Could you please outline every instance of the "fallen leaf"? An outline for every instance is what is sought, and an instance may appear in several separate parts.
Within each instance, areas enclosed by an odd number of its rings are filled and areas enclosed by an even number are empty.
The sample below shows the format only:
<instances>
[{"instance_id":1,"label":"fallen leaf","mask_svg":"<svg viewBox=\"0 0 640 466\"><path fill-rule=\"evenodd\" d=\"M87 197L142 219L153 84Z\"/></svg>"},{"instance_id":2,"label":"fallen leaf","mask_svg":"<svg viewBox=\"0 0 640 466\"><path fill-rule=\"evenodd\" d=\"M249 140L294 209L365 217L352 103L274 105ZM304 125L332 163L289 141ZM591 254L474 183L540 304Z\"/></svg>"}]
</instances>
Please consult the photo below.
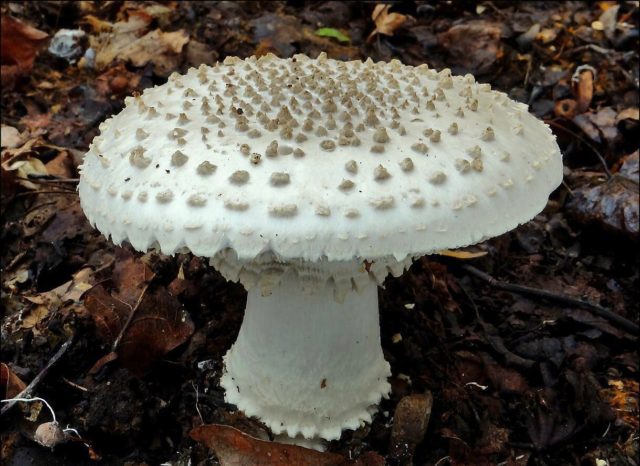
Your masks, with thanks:
<instances>
[{"instance_id":1,"label":"fallen leaf","mask_svg":"<svg viewBox=\"0 0 640 466\"><path fill-rule=\"evenodd\" d=\"M444 250L440 250L436 252L436 254L457 259L464 260L472 259L482 257L488 254L486 251L477 251L477 252L461 250L450 250L446 249Z\"/></svg>"},{"instance_id":2,"label":"fallen leaf","mask_svg":"<svg viewBox=\"0 0 640 466\"><path fill-rule=\"evenodd\" d=\"M504 55L500 39L501 35L501 28L499 24L483 20L473 20L464 23L452 26L449 30L438 35L439 42L447 51L453 64L463 68L467 71L476 75L485 74L491 71L497 62Z\"/></svg>"},{"instance_id":3,"label":"fallen leaf","mask_svg":"<svg viewBox=\"0 0 640 466\"><path fill-rule=\"evenodd\" d=\"M296 16L271 13L267 13L251 21L251 26L253 30L253 39L258 44L257 55L263 55L270 52L282 57L290 56L296 52L296 47L292 44L295 42L300 42L304 36L302 24Z\"/></svg>"},{"instance_id":4,"label":"fallen leaf","mask_svg":"<svg viewBox=\"0 0 640 466\"><path fill-rule=\"evenodd\" d=\"M124 63L117 63L95 79L96 89L101 96L107 97L113 95L128 95L137 89L141 76L126 69Z\"/></svg>"},{"instance_id":5,"label":"fallen leaf","mask_svg":"<svg viewBox=\"0 0 640 466\"><path fill-rule=\"evenodd\" d=\"M582 131L586 135L593 141L599 144L603 141L602 140L599 129L592 121L587 114L578 114L572 118L572 122L576 124Z\"/></svg>"},{"instance_id":6,"label":"fallen leaf","mask_svg":"<svg viewBox=\"0 0 640 466\"><path fill-rule=\"evenodd\" d=\"M107 21L102 20L93 15L87 15L80 21L80 25L81 24L89 26L94 33L110 32L113 28L113 24Z\"/></svg>"},{"instance_id":7,"label":"fallen leaf","mask_svg":"<svg viewBox=\"0 0 640 466\"><path fill-rule=\"evenodd\" d=\"M618 138L619 134L616 121L617 113L610 107L603 107L596 112L590 113L588 115L589 120L597 127L604 138L607 142L612 143Z\"/></svg>"},{"instance_id":8,"label":"fallen leaf","mask_svg":"<svg viewBox=\"0 0 640 466\"><path fill-rule=\"evenodd\" d=\"M344 33L338 29L325 27L326 28L320 28L315 31L315 35L322 37L328 37L336 39L341 42L350 42L350 38Z\"/></svg>"},{"instance_id":9,"label":"fallen leaf","mask_svg":"<svg viewBox=\"0 0 640 466\"><path fill-rule=\"evenodd\" d=\"M210 65L214 65L219 57L218 53L209 45L195 40L190 40L186 47L186 62L193 67L198 67L203 64Z\"/></svg>"},{"instance_id":10,"label":"fallen leaf","mask_svg":"<svg viewBox=\"0 0 640 466\"><path fill-rule=\"evenodd\" d=\"M509 429L503 428L491 423L485 423L482 427L482 436L478 443L476 450L476 453L482 455L491 455L499 453L504 450L509 439Z\"/></svg>"},{"instance_id":11,"label":"fallen leaf","mask_svg":"<svg viewBox=\"0 0 640 466\"><path fill-rule=\"evenodd\" d=\"M21 160L16 160L9 163L3 163L3 170L10 172L15 172L15 177L17 178L16 183L28 189L35 190L40 189L39 185L28 180L31 175L36 177L43 176L47 176L48 174L46 167L38 158L26 157Z\"/></svg>"},{"instance_id":12,"label":"fallen leaf","mask_svg":"<svg viewBox=\"0 0 640 466\"><path fill-rule=\"evenodd\" d=\"M350 460L334 453L320 452L298 446L260 440L252 437L233 427L215 424L194 427L190 432L190 437L206 446L215 453L222 466L252 466L258 464L262 466L287 466L294 465L317 466L384 466L384 459L375 453L368 453L355 460Z\"/></svg>"},{"instance_id":13,"label":"fallen leaf","mask_svg":"<svg viewBox=\"0 0 640 466\"><path fill-rule=\"evenodd\" d=\"M0 31L0 46L2 59L1 74L2 87L12 88L15 84L17 79L28 74L33 66L34 61L40 48L44 47L49 35L11 16L3 14L1 18Z\"/></svg>"},{"instance_id":14,"label":"fallen leaf","mask_svg":"<svg viewBox=\"0 0 640 466\"><path fill-rule=\"evenodd\" d=\"M598 20L607 39L612 40L615 38L615 35L617 23L617 15L621 5L617 5L606 9L600 16Z\"/></svg>"},{"instance_id":15,"label":"fallen leaf","mask_svg":"<svg viewBox=\"0 0 640 466\"><path fill-rule=\"evenodd\" d=\"M640 175L640 151L636 150L636 151L622 158L620 162L619 167L617 167L617 174L630 180L635 182L639 179Z\"/></svg>"},{"instance_id":16,"label":"fallen leaf","mask_svg":"<svg viewBox=\"0 0 640 466\"><path fill-rule=\"evenodd\" d=\"M623 110L618 113L615 120L616 124L623 120L627 119L640 120L640 111L638 107L631 107Z\"/></svg>"},{"instance_id":17,"label":"fallen leaf","mask_svg":"<svg viewBox=\"0 0 640 466\"><path fill-rule=\"evenodd\" d=\"M609 388L604 389L599 392L605 401L606 400L616 413L617 417L632 428L636 432L640 423L638 419L639 407L638 398L640 394L640 386L637 380L625 380L613 379L608 381Z\"/></svg>"},{"instance_id":18,"label":"fallen leaf","mask_svg":"<svg viewBox=\"0 0 640 466\"><path fill-rule=\"evenodd\" d=\"M553 28L546 28L541 30L536 34L535 39L543 44L548 44L554 41L557 36L559 31Z\"/></svg>"},{"instance_id":19,"label":"fallen leaf","mask_svg":"<svg viewBox=\"0 0 640 466\"><path fill-rule=\"evenodd\" d=\"M503 367L494 362L492 358L486 356L482 358L483 360L486 374L493 387L498 390L500 394L522 394L529 390L529 386L525 378L518 372L516 370Z\"/></svg>"},{"instance_id":20,"label":"fallen leaf","mask_svg":"<svg viewBox=\"0 0 640 466\"><path fill-rule=\"evenodd\" d=\"M50 315L49 309L51 308L48 305L40 304L30 310L26 314L22 319L22 329L31 329L35 327Z\"/></svg>"},{"instance_id":21,"label":"fallen leaf","mask_svg":"<svg viewBox=\"0 0 640 466\"><path fill-rule=\"evenodd\" d=\"M115 352L110 352L98 359L89 370L87 374L94 375L100 371L100 369L110 362L114 361L118 359L118 354Z\"/></svg>"},{"instance_id":22,"label":"fallen leaf","mask_svg":"<svg viewBox=\"0 0 640 466\"><path fill-rule=\"evenodd\" d=\"M75 199L72 203L62 209L56 210L54 218L50 221L42 231L42 233L38 239L40 242L47 243L61 242L68 239L72 239L78 236L84 232L88 232L92 231L92 227L88 223L80 206L79 200Z\"/></svg>"},{"instance_id":23,"label":"fallen leaf","mask_svg":"<svg viewBox=\"0 0 640 466\"><path fill-rule=\"evenodd\" d=\"M6 148L14 148L19 146L23 143L22 137L20 133L15 127L2 125L1 129L0 138L0 143L1 147Z\"/></svg>"},{"instance_id":24,"label":"fallen leaf","mask_svg":"<svg viewBox=\"0 0 640 466\"><path fill-rule=\"evenodd\" d=\"M71 156L70 150L47 142L37 136L28 140L22 146L11 149L7 149L2 152L2 160L1 167L3 174L3 180L14 182L28 189L34 190L41 189L40 185L27 179L31 176L39 177L51 175L62 175L62 177L69 177L71 168L68 166L73 164L71 159L62 162L62 158ZM56 152L60 155L65 152L61 159L47 167L40 159L45 153L49 157ZM61 164L65 165L68 167L63 170Z\"/></svg>"},{"instance_id":25,"label":"fallen leaf","mask_svg":"<svg viewBox=\"0 0 640 466\"><path fill-rule=\"evenodd\" d=\"M409 16L394 12L389 14L390 9L393 5L391 4L377 4L374 8L371 17L377 26L370 34L367 39L369 43L377 33L390 36L393 36L396 30L405 24L409 18Z\"/></svg>"},{"instance_id":26,"label":"fallen leaf","mask_svg":"<svg viewBox=\"0 0 640 466\"><path fill-rule=\"evenodd\" d=\"M8 274L4 273L3 281L2 283L5 288L13 293L18 293L18 285L26 283L30 279L30 274L29 269L25 267L17 270L15 272Z\"/></svg>"},{"instance_id":27,"label":"fallen leaf","mask_svg":"<svg viewBox=\"0 0 640 466\"><path fill-rule=\"evenodd\" d=\"M149 288L150 282L154 275L143 262L124 250L119 248L113 275L114 290L110 293L100 284L86 293L84 299L85 306L94 320L98 334L106 344L113 344L134 311L133 316L120 341L117 351L118 359L122 365L138 376L144 375L151 367L153 363L170 351L187 341L194 331L194 325L189 316L178 301L165 288L158 286Z\"/></svg>"},{"instance_id":28,"label":"fallen leaf","mask_svg":"<svg viewBox=\"0 0 640 466\"><path fill-rule=\"evenodd\" d=\"M607 230L613 231L631 238L635 238L640 230L639 207L639 198L638 183L623 177L614 177L595 186L586 185L577 187L572 190L572 196L566 204L566 211L583 224L595 224Z\"/></svg>"},{"instance_id":29,"label":"fallen leaf","mask_svg":"<svg viewBox=\"0 0 640 466\"><path fill-rule=\"evenodd\" d=\"M0 399L9 399L14 397L24 390L26 388L26 384L16 375L11 370L8 365L4 363L0 363Z\"/></svg>"},{"instance_id":30,"label":"fallen leaf","mask_svg":"<svg viewBox=\"0 0 640 466\"><path fill-rule=\"evenodd\" d=\"M158 29L148 32L147 29L153 18L147 14L134 14L129 17L128 21L115 23L110 32L105 32L90 38L91 45L96 51L95 65L98 70L102 70L115 60L128 61L138 68L152 62L155 66L153 71L160 76L167 76L176 69L182 59L183 46L189 42L189 36L185 31L181 30L170 32L164 32Z\"/></svg>"}]
</instances>

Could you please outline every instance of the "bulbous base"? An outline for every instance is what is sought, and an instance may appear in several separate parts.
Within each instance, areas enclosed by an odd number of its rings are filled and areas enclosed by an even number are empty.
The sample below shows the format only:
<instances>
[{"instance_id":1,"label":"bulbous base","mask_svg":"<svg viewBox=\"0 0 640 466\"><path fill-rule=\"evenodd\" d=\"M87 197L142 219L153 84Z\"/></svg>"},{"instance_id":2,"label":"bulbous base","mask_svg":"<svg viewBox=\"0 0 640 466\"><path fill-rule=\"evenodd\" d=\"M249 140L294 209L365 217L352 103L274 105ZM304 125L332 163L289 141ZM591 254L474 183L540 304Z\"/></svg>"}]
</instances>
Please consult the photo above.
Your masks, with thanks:
<instances>
[{"instance_id":1,"label":"bulbous base","mask_svg":"<svg viewBox=\"0 0 640 466\"><path fill-rule=\"evenodd\" d=\"M287 272L269 296L262 296L258 287L249 290L244 320L237 340L224 358L225 370L221 378L226 401L234 404L247 415L257 417L276 434L286 433L290 437L301 435L306 438L338 439L343 429L357 429L363 421L369 422L378 402L390 392L390 366L384 359L380 343L377 285L373 279L366 279L366 286L346 294L340 303L334 297L334 287L330 283L310 294L304 292L297 274Z\"/></svg>"}]
</instances>

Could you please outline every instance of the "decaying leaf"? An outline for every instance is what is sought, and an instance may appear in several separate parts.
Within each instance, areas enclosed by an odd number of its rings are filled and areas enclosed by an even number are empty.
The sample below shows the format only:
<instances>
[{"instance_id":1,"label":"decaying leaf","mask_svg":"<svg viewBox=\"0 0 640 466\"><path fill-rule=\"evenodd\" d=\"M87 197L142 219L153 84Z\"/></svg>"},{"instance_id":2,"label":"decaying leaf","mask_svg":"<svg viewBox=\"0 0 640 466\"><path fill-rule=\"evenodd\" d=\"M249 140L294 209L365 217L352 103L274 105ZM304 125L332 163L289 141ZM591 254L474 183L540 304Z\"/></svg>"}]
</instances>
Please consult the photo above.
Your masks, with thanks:
<instances>
[{"instance_id":1,"label":"decaying leaf","mask_svg":"<svg viewBox=\"0 0 640 466\"><path fill-rule=\"evenodd\" d=\"M17 160L13 160L12 162L8 163L3 162L2 169L8 172L15 172L16 179L18 177L17 183L25 188L34 190L39 189L39 185L27 180L31 176L44 176L48 175L46 167L39 159L27 156Z\"/></svg>"},{"instance_id":2,"label":"decaying leaf","mask_svg":"<svg viewBox=\"0 0 640 466\"><path fill-rule=\"evenodd\" d=\"M22 329L33 329L50 315L49 308L43 299L39 304L32 301L36 300L40 301L36 298L27 298L31 301L37 305L30 310L31 311L26 312L22 319Z\"/></svg>"},{"instance_id":3,"label":"decaying leaf","mask_svg":"<svg viewBox=\"0 0 640 466\"><path fill-rule=\"evenodd\" d=\"M608 382L609 388L601 390L601 395L612 407L616 413L617 417L626 424L632 427L635 432L640 425L638 415L640 412L638 398L640 394L640 386L637 380L619 380L615 379Z\"/></svg>"},{"instance_id":4,"label":"decaying leaf","mask_svg":"<svg viewBox=\"0 0 640 466\"><path fill-rule=\"evenodd\" d=\"M376 25L376 27L370 34L367 41L370 41L378 34L393 36L396 30L405 24L410 17L396 12L389 13L389 9L394 5L390 4L377 4L374 9L371 16Z\"/></svg>"},{"instance_id":5,"label":"decaying leaf","mask_svg":"<svg viewBox=\"0 0 640 466\"><path fill-rule=\"evenodd\" d=\"M147 32L152 19L150 15L137 14L129 17L128 21L113 24L111 31L102 33L91 37L91 45L96 51L95 65L100 71L116 60L127 61L138 67L142 67L148 63L153 63L155 73L162 76L166 76L176 69L182 59L182 51L184 46L189 40L189 35L184 31L164 32L159 29Z\"/></svg>"},{"instance_id":6,"label":"decaying leaf","mask_svg":"<svg viewBox=\"0 0 640 466\"><path fill-rule=\"evenodd\" d=\"M133 315L116 351L122 365L138 375L142 375L148 371L153 363L168 352L187 341L194 331L194 325L189 316L178 301L164 288L150 286L154 274L143 262L124 250L119 249L113 274L114 291L109 292L100 284L86 293L84 302L95 323L99 336L105 343L112 344L116 341L129 318Z\"/></svg>"},{"instance_id":7,"label":"decaying leaf","mask_svg":"<svg viewBox=\"0 0 640 466\"><path fill-rule=\"evenodd\" d=\"M48 38L48 34L33 27L11 16L3 14L1 18L0 37L2 61L1 70L1 79L3 87L7 86L11 87L15 84L16 80L22 76L27 75L33 66L34 61L39 49L44 46Z\"/></svg>"},{"instance_id":8,"label":"decaying leaf","mask_svg":"<svg viewBox=\"0 0 640 466\"><path fill-rule=\"evenodd\" d=\"M71 150L47 142L43 139L39 137L28 139L22 146L6 150L2 152L2 160L1 167L3 176L3 180L14 182L28 189L35 190L40 189L40 185L27 179L31 176L46 176L50 175L64 177L69 177L71 173L69 168L73 165ZM52 151L58 152L59 159L55 163L48 162L46 165L40 158L41 154L46 153L50 156Z\"/></svg>"},{"instance_id":9,"label":"decaying leaf","mask_svg":"<svg viewBox=\"0 0 640 466\"><path fill-rule=\"evenodd\" d=\"M259 17L251 21L251 25L253 30L253 38L258 43L257 54L262 55L271 52L279 56L289 56L296 52L296 48L292 43L302 41L304 28L302 23L294 16L282 14L269 13Z\"/></svg>"},{"instance_id":10,"label":"decaying leaf","mask_svg":"<svg viewBox=\"0 0 640 466\"><path fill-rule=\"evenodd\" d=\"M474 74L484 74L490 72L494 67L496 63L504 54L501 42L501 29L499 24L483 20L474 20L452 26L449 30L438 35L439 42L447 50L452 64L461 67L465 70Z\"/></svg>"},{"instance_id":11,"label":"decaying leaf","mask_svg":"<svg viewBox=\"0 0 640 466\"><path fill-rule=\"evenodd\" d=\"M320 466L384 466L384 458L374 453L368 453L355 460L350 460L334 453L320 452L298 446L260 440L252 437L235 428L228 426L213 424L193 428L190 433L191 438L205 445L216 454L222 466L252 466L258 464L262 466L286 466L293 465Z\"/></svg>"},{"instance_id":12,"label":"decaying leaf","mask_svg":"<svg viewBox=\"0 0 640 466\"><path fill-rule=\"evenodd\" d=\"M74 199L72 203L60 209L56 209L55 215L42 231L39 240L45 243L61 242L65 240L74 238L85 232L90 232L91 228L86 219L83 213L78 200ZM61 286L71 286L72 281L70 281ZM76 279L76 275L74 275L74 280Z\"/></svg>"},{"instance_id":13,"label":"decaying leaf","mask_svg":"<svg viewBox=\"0 0 640 466\"><path fill-rule=\"evenodd\" d=\"M13 398L26 388L26 384L15 374L11 370L8 365L4 363L0 363L0 399L6 399Z\"/></svg>"},{"instance_id":14,"label":"decaying leaf","mask_svg":"<svg viewBox=\"0 0 640 466\"><path fill-rule=\"evenodd\" d=\"M638 151L626 158L620 169L622 176L615 176L596 185L587 185L576 187L572 192L572 196L566 207L568 212L583 223L594 224L632 238L637 236L640 230L639 201L637 175L635 181L624 175L627 166L637 165Z\"/></svg>"}]
</instances>

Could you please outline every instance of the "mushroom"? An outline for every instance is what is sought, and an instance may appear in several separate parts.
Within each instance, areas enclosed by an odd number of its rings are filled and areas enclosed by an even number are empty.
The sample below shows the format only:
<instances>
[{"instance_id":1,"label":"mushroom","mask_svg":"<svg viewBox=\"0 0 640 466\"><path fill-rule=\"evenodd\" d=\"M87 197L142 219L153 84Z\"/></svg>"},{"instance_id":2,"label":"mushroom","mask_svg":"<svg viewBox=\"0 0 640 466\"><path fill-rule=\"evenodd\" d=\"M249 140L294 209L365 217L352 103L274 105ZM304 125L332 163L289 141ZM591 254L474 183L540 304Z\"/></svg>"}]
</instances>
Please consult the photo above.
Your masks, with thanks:
<instances>
[{"instance_id":1,"label":"mushroom","mask_svg":"<svg viewBox=\"0 0 640 466\"><path fill-rule=\"evenodd\" d=\"M185 248L206 259L229 280L242 282L248 293L244 320L236 341L226 355L221 380L227 401L264 422L276 434L333 439L371 419L376 404L390 392L390 366L384 358L380 342L377 288L389 273L397 277L418 257L438 250L466 246L509 231L538 214L562 179L562 157L550 128L528 113L526 106L465 76L392 62L335 61L322 54L315 60L301 54L285 60L272 56L226 59L223 63L189 70L185 76L172 75L167 83L126 99L123 111L104 122L83 161L79 186L81 204L91 224L117 244L127 241L140 252L154 247L169 255ZM332 124L333 116L347 115L363 145L343 144L345 126ZM248 142L250 146L259 153L248 158L241 147ZM300 126L306 137L293 140L288 136ZM384 152L374 153L366 140L382 145ZM203 141L201 127L210 129ZM401 123L403 133L391 129ZM209 106L197 105L205 97ZM163 118L150 118L152 110Z\"/></svg>"}]
</instances>

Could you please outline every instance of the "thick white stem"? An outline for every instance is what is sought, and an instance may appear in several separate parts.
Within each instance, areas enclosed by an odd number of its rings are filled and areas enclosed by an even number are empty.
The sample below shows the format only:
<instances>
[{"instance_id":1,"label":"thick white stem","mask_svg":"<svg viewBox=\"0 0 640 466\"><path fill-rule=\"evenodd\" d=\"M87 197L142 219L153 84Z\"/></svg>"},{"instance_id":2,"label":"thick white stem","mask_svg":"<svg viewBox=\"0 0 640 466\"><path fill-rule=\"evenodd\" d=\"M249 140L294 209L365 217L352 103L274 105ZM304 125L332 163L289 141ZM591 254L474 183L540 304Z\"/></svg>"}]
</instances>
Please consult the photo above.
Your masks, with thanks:
<instances>
[{"instance_id":1,"label":"thick white stem","mask_svg":"<svg viewBox=\"0 0 640 466\"><path fill-rule=\"evenodd\" d=\"M303 292L299 277L294 273L286 273L269 296L262 296L258 287L249 290L244 320L237 340L225 357L225 370L220 383L225 388L227 401L236 405L248 415L258 417L276 434L285 432L292 437L300 434L307 438L319 437L329 440L339 438L342 430L358 428L362 421L371 421L372 407L389 393L390 386L387 379L390 374L389 365L384 359L380 343L377 285L371 278L358 292L348 292L341 303L334 299L334 287L330 282L311 294Z\"/></svg>"}]
</instances>

